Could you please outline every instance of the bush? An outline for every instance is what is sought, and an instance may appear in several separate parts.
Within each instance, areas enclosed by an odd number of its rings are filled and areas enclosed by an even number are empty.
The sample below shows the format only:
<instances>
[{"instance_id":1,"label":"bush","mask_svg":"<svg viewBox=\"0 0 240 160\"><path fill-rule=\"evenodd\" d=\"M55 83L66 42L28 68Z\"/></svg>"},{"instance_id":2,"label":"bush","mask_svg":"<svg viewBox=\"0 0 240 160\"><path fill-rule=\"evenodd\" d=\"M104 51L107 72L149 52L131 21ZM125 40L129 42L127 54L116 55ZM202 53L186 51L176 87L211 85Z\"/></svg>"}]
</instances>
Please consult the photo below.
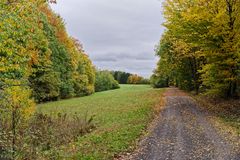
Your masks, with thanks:
<instances>
[{"instance_id":1,"label":"bush","mask_svg":"<svg viewBox=\"0 0 240 160\"><path fill-rule=\"evenodd\" d=\"M5 121L0 121L0 126L4 128L0 128L0 149L1 153L0 158L11 159L57 159L59 158L60 147L68 144L77 140L78 137L90 132L94 129L95 125L93 123L93 117L87 118L87 115L83 118L79 117L76 113L71 119L67 114L59 114L55 117L43 114L36 113L30 120L30 121L20 128L16 129L16 133L13 138L12 129L6 127ZM15 146L12 145L12 139L15 138Z\"/></svg>"},{"instance_id":2,"label":"bush","mask_svg":"<svg viewBox=\"0 0 240 160\"><path fill-rule=\"evenodd\" d=\"M16 84L2 86L0 89L0 154L0 159L7 157L5 158L10 160L9 156L13 157L13 153L15 152L16 148L16 143L20 141L22 141L22 139L19 135L20 131L20 129L23 134L24 132L25 131L21 129L27 127L26 126L26 124L32 116L35 110L35 105L33 101L34 100L29 99L30 95L30 90L28 87L20 86L16 86Z\"/></svg>"},{"instance_id":3,"label":"bush","mask_svg":"<svg viewBox=\"0 0 240 160\"><path fill-rule=\"evenodd\" d=\"M114 89L120 88L119 84L114 78L110 72L106 71L97 71L96 75L95 90L97 92L109 90Z\"/></svg>"},{"instance_id":4,"label":"bush","mask_svg":"<svg viewBox=\"0 0 240 160\"><path fill-rule=\"evenodd\" d=\"M150 81L151 85L155 88L160 88L169 87L169 81L167 77L158 76L154 75L152 75Z\"/></svg>"}]
</instances>

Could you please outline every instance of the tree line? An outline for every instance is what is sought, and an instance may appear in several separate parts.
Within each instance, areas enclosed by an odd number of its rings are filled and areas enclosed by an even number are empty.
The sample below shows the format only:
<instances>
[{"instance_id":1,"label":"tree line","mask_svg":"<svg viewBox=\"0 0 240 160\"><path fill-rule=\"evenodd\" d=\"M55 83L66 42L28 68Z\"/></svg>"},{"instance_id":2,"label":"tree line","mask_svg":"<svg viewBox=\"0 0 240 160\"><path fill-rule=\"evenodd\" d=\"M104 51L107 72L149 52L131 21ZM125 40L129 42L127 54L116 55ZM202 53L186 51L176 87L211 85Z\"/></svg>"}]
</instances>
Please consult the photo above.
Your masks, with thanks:
<instances>
[{"instance_id":1,"label":"tree line","mask_svg":"<svg viewBox=\"0 0 240 160\"><path fill-rule=\"evenodd\" d=\"M175 85L183 89L191 91L193 90L197 93L201 92L216 97L240 97L240 35L240 4L238 0L166 0L164 4L164 15L166 20L164 25L166 29L156 50L156 54L160 57L157 67L151 78L151 82L154 87L165 87L171 85Z\"/></svg>"},{"instance_id":2,"label":"tree line","mask_svg":"<svg viewBox=\"0 0 240 160\"><path fill-rule=\"evenodd\" d=\"M150 83L149 79L143 77L136 74L129 73L121 71L110 71L116 81L118 81L119 84L150 84Z\"/></svg>"},{"instance_id":3,"label":"tree line","mask_svg":"<svg viewBox=\"0 0 240 160\"><path fill-rule=\"evenodd\" d=\"M95 83L97 72L90 59L84 51L82 46L79 41L67 34L64 22L61 17L53 12L46 0L1 0L0 5L0 159L26 159L36 159L36 153L46 153L50 145L55 145L54 141L48 144L47 140L41 141L48 136L57 137L60 132L64 131L51 132L50 130L60 129L66 126L73 126L80 125L76 129L76 133L71 133L74 137L82 134L81 117L77 117L73 120L66 119L66 115L61 115L55 119L49 116L39 115L35 110L36 101L38 103L68 98L89 95L95 92L98 84ZM104 74L100 77L105 77L104 82L114 80L111 74ZM73 139L68 136L66 141L70 141ZM118 86L117 81L114 85Z\"/></svg>"},{"instance_id":4,"label":"tree line","mask_svg":"<svg viewBox=\"0 0 240 160\"><path fill-rule=\"evenodd\" d=\"M66 32L63 20L50 9L47 2L41 0L35 1L29 1L20 0L12 2L10 1L1 2L0 6L1 10L0 13L1 15L0 28L2 36L0 40L1 49L0 53L1 57L0 82L1 92L3 96L9 95L5 99L12 99L12 93L16 93L17 96L23 95L19 100L26 99L33 97L37 102L41 102L50 100L54 100L62 98L69 98L75 96L87 95L94 92L94 87L95 71L93 66L87 55L84 52L80 43L75 39L69 36ZM33 95L29 96L29 95L31 91ZM28 94L21 94L27 92Z\"/></svg>"}]
</instances>

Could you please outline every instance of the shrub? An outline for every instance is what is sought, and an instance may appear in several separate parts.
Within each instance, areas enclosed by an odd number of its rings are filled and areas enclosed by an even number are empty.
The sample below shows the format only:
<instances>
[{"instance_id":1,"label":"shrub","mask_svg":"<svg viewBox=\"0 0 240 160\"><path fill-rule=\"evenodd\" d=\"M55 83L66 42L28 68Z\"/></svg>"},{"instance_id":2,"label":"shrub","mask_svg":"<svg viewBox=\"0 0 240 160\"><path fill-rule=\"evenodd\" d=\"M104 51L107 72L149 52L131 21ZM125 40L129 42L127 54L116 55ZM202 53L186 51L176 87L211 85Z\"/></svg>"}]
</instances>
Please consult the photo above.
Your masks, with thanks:
<instances>
[{"instance_id":1,"label":"shrub","mask_svg":"<svg viewBox=\"0 0 240 160\"><path fill-rule=\"evenodd\" d=\"M95 90L97 92L108 90L120 88L119 84L114 78L110 72L106 71L97 71L96 75Z\"/></svg>"},{"instance_id":2,"label":"shrub","mask_svg":"<svg viewBox=\"0 0 240 160\"><path fill-rule=\"evenodd\" d=\"M25 123L25 125L20 127L17 131L15 135L11 134L12 132L11 128L6 128L6 121L0 121L0 127L1 125L0 134L0 149L1 153L0 158L13 159L44 159L49 158L56 159L59 155L60 146L66 145L77 140L78 137L90 132L94 129L93 117L88 118L87 115L84 118L80 117L76 114L70 118L67 114L57 114L57 116L51 116L37 113L30 119L29 123ZM13 138L15 138L15 143L13 147L12 143Z\"/></svg>"},{"instance_id":3,"label":"shrub","mask_svg":"<svg viewBox=\"0 0 240 160\"><path fill-rule=\"evenodd\" d=\"M17 146L16 148L18 142L22 141L21 136L18 135L23 132L24 132L23 128L25 128L35 109L35 106L33 101L29 99L30 95L30 91L28 87L11 85L7 85L0 88L0 150L2 153L0 154L0 159L5 157L1 157L3 155L7 158L10 156L16 159L14 154L17 149Z\"/></svg>"},{"instance_id":4,"label":"shrub","mask_svg":"<svg viewBox=\"0 0 240 160\"><path fill-rule=\"evenodd\" d=\"M151 85L155 88L161 88L168 87L169 86L169 82L168 78L160 76L152 75L150 81Z\"/></svg>"}]
</instances>

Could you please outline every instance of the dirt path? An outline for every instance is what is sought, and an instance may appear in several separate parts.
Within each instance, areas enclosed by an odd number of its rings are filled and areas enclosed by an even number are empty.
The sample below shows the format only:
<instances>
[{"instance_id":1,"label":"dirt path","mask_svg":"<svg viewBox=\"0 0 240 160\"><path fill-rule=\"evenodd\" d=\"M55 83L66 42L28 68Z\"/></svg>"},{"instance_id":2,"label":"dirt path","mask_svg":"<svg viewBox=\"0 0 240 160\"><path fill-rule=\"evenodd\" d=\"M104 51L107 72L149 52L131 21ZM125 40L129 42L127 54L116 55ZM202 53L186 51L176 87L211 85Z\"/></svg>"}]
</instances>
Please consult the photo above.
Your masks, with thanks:
<instances>
[{"instance_id":1,"label":"dirt path","mask_svg":"<svg viewBox=\"0 0 240 160\"><path fill-rule=\"evenodd\" d=\"M190 160L194 159L201 160L240 160L240 151L235 149L225 140L208 120L207 117L207 113L205 113L198 108L193 100L182 92L174 88L169 88L165 95L166 97L166 106L153 128L149 136L140 143L141 148L128 158L125 157L124 159L140 160ZM236 140L240 141L239 139Z\"/></svg>"}]
</instances>

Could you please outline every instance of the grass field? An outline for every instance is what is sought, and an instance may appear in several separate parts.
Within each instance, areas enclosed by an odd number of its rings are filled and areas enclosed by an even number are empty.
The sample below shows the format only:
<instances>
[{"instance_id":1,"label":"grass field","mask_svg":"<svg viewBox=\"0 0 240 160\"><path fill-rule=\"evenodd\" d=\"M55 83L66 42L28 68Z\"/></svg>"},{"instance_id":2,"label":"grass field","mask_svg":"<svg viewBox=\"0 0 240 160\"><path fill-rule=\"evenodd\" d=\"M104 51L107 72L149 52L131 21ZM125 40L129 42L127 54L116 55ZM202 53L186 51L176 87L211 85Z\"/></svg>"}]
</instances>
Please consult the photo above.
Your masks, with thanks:
<instances>
[{"instance_id":1,"label":"grass field","mask_svg":"<svg viewBox=\"0 0 240 160\"><path fill-rule=\"evenodd\" d=\"M137 139L143 132L149 122L151 121L154 114L154 106L161 102L161 98L162 89L153 89L149 86L145 85L121 85L121 89L97 93L91 96L53 102L38 105L38 112L41 112L53 115L60 112L72 115L76 113L83 116L87 113L90 116L95 114L94 121L98 127L92 132L82 137L80 137L76 143L64 147L61 154L67 159L82 159L87 160L94 159L111 159L118 154L129 150L133 147Z\"/></svg>"}]
</instances>

